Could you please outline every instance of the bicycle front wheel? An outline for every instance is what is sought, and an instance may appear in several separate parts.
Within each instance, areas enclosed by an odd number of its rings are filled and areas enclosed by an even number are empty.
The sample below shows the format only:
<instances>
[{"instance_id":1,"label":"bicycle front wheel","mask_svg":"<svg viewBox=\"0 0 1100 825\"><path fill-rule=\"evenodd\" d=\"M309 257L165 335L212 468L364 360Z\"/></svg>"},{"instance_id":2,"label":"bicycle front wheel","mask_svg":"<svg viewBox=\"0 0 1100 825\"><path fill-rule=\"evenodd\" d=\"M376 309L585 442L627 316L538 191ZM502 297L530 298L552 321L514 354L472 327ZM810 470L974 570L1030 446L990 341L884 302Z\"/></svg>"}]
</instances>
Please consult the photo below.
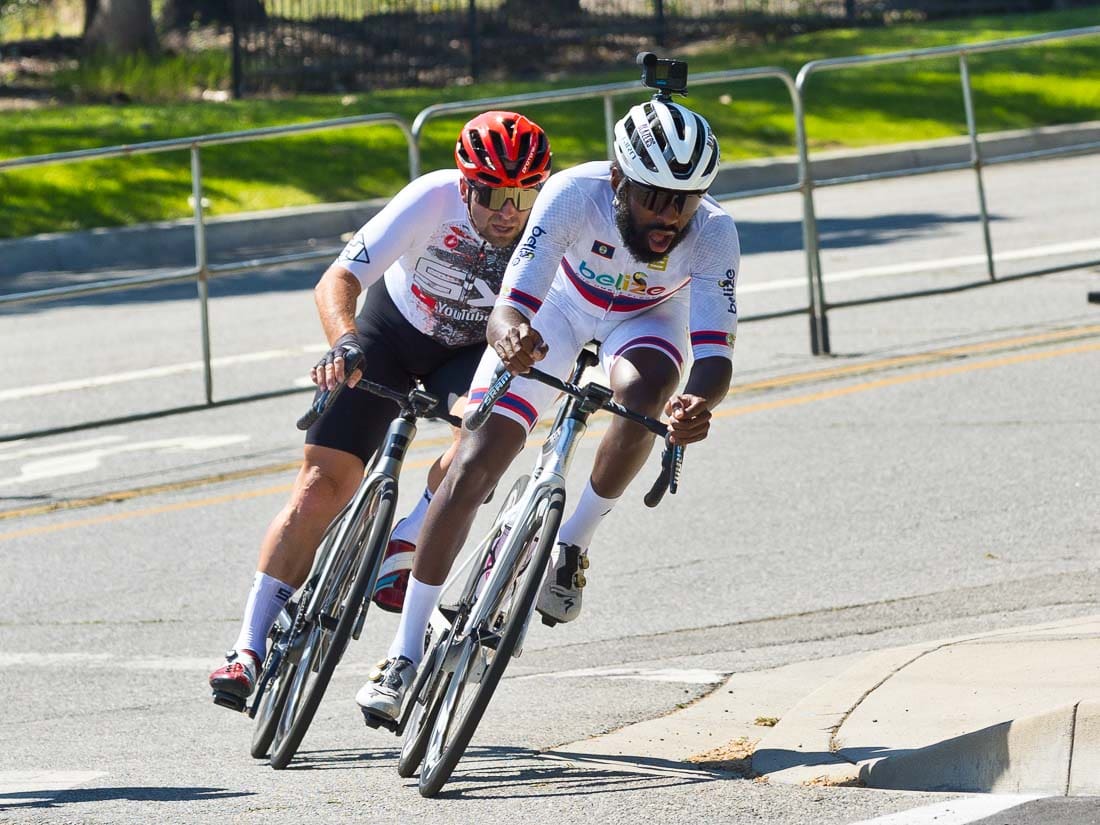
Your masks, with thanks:
<instances>
[{"instance_id":1,"label":"bicycle front wheel","mask_svg":"<svg viewBox=\"0 0 1100 825\"><path fill-rule=\"evenodd\" d=\"M270 762L274 769L283 769L294 756L316 713L333 673L343 654L360 615L367 610L367 596L376 578L392 524L397 487L391 483L382 484L367 508L362 529L349 531L349 546L332 548L340 555L347 554L348 563L339 563L334 567L335 575L328 581L320 583L320 604L295 671L275 733ZM358 539L365 531L365 538L361 545Z\"/></svg>"},{"instance_id":2,"label":"bicycle front wheel","mask_svg":"<svg viewBox=\"0 0 1100 825\"><path fill-rule=\"evenodd\" d=\"M491 627L467 628L456 667L448 685L430 736L419 783L419 792L426 797L434 796L447 781L472 738L530 616L560 523L564 504L564 490L554 490L550 495L547 510L541 525L533 524L525 528L525 534L520 540L529 553L519 558L529 557L529 562L513 572L513 581L502 589L499 602L488 614Z\"/></svg>"},{"instance_id":3,"label":"bicycle front wheel","mask_svg":"<svg viewBox=\"0 0 1100 825\"><path fill-rule=\"evenodd\" d=\"M431 732L447 688L449 674L442 672L450 637L448 632L433 645L427 660L421 669L408 700L411 704L397 767L398 775L405 779L414 776L424 757Z\"/></svg>"}]
</instances>

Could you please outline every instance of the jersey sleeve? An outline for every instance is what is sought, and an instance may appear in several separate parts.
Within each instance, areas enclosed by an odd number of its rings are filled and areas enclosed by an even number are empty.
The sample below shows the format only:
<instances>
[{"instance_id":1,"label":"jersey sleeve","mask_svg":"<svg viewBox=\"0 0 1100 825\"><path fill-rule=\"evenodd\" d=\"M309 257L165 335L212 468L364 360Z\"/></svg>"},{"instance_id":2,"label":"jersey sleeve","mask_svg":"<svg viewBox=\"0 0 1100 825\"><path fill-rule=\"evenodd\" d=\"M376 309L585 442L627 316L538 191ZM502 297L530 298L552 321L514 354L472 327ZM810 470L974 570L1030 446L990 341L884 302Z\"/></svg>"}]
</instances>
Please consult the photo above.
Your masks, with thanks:
<instances>
[{"instance_id":1,"label":"jersey sleeve","mask_svg":"<svg viewBox=\"0 0 1100 825\"><path fill-rule=\"evenodd\" d=\"M736 335L738 313L737 309L736 288L740 259L739 237L732 217L723 213L712 217L705 224L692 267L690 291L690 332L693 356L696 360L707 357L719 356L731 359Z\"/></svg>"},{"instance_id":2,"label":"jersey sleeve","mask_svg":"<svg viewBox=\"0 0 1100 825\"><path fill-rule=\"evenodd\" d=\"M529 318L537 312L549 290L562 257L578 236L588 207L588 198L572 178L560 175L552 176L536 200L526 228L508 266L502 285L498 303L512 307Z\"/></svg>"},{"instance_id":3,"label":"jersey sleeve","mask_svg":"<svg viewBox=\"0 0 1100 825\"><path fill-rule=\"evenodd\" d=\"M357 231L333 263L354 274L364 289L381 279L386 269L403 254L424 239L438 223L444 213L448 197L453 197L454 180L431 173L412 181L390 200L388 204Z\"/></svg>"}]
</instances>

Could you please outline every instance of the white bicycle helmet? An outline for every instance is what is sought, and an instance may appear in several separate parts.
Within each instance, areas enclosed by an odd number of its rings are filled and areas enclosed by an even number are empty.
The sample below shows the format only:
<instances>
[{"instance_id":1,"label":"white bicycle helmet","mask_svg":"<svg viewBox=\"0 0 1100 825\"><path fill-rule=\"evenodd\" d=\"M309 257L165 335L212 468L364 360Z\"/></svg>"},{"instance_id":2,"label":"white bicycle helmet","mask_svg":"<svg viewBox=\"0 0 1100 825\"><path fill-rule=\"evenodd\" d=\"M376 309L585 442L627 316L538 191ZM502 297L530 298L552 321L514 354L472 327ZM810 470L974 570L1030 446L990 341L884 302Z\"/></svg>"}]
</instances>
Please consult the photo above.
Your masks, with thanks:
<instances>
[{"instance_id":1,"label":"white bicycle helmet","mask_svg":"<svg viewBox=\"0 0 1100 825\"><path fill-rule=\"evenodd\" d=\"M717 174L719 157L718 143L708 123L703 117L676 103L654 99L633 107L615 126L614 154L619 167L628 179L640 183L672 190L701 191L708 189Z\"/></svg>"}]
</instances>

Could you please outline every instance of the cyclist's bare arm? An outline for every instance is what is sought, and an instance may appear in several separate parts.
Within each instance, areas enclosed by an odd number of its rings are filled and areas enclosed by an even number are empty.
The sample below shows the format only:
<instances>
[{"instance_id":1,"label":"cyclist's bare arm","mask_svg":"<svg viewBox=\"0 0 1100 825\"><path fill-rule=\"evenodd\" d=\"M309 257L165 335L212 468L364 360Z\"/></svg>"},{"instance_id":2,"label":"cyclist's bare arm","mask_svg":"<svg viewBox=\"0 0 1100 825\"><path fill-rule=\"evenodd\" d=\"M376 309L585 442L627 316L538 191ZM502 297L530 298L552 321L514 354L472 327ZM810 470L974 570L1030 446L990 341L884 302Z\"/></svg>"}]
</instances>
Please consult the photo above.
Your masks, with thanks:
<instances>
[{"instance_id":1,"label":"cyclist's bare arm","mask_svg":"<svg viewBox=\"0 0 1100 825\"><path fill-rule=\"evenodd\" d=\"M711 413L725 397L728 392L732 377L732 362L726 358L718 356L699 359L693 364L683 393L673 396L666 405L665 412L669 419L668 426L671 431L673 443L688 444L705 439L709 431Z\"/></svg>"},{"instance_id":2,"label":"cyclist's bare arm","mask_svg":"<svg viewBox=\"0 0 1100 825\"><path fill-rule=\"evenodd\" d=\"M314 295L323 330L330 346L335 346L345 336L354 335L356 303L362 289L359 279L353 273L334 263L326 271L315 288ZM343 358L336 358L327 372L316 365L311 371L311 378L320 388L331 390L344 381L353 386L361 375L358 370L352 376L345 375Z\"/></svg>"}]
</instances>

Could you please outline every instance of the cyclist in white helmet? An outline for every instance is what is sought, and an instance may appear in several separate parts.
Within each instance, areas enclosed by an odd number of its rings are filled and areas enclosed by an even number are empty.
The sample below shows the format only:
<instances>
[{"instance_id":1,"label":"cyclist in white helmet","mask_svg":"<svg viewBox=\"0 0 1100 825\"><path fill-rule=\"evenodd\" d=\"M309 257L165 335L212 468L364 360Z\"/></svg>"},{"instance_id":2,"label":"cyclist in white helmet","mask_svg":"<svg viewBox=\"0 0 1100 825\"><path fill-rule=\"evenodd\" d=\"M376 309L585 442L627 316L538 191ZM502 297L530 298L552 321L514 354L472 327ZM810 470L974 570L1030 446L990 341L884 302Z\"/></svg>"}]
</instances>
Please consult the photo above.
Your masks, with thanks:
<instances>
[{"instance_id":1,"label":"cyclist in white helmet","mask_svg":"<svg viewBox=\"0 0 1100 825\"><path fill-rule=\"evenodd\" d=\"M469 392L470 405L478 404L499 364L520 376L538 362L540 370L565 379L581 348L591 340L599 341L602 363L618 401L639 412L668 416L675 442L689 444L706 438L712 410L729 391L737 316L735 285L739 263L739 240L733 218L705 193L718 172L719 146L706 120L663 95L631 109L615 128L614 162L592 162L555 174L538 196L525 234L511 261L487 330L488 347ZM429 507L418 541L406 607L380 676L360 689L357 699L365 712L396 718L422 653L425 625L410 618L428 614L411 606L412 599L433 605L480 504L520 450L537 419L555 400L553 388L518 377L481 429L461 432L456 458ZM598 449L592 474L572 513L560 528L559 542L538 599L538 611L557 621L572 621L580 611L588 547L597 528L646 461L655 438L644 427L613 417ZM693 359L683 391L677 392L683 367Z\"/></svg>"}]
</instances>

